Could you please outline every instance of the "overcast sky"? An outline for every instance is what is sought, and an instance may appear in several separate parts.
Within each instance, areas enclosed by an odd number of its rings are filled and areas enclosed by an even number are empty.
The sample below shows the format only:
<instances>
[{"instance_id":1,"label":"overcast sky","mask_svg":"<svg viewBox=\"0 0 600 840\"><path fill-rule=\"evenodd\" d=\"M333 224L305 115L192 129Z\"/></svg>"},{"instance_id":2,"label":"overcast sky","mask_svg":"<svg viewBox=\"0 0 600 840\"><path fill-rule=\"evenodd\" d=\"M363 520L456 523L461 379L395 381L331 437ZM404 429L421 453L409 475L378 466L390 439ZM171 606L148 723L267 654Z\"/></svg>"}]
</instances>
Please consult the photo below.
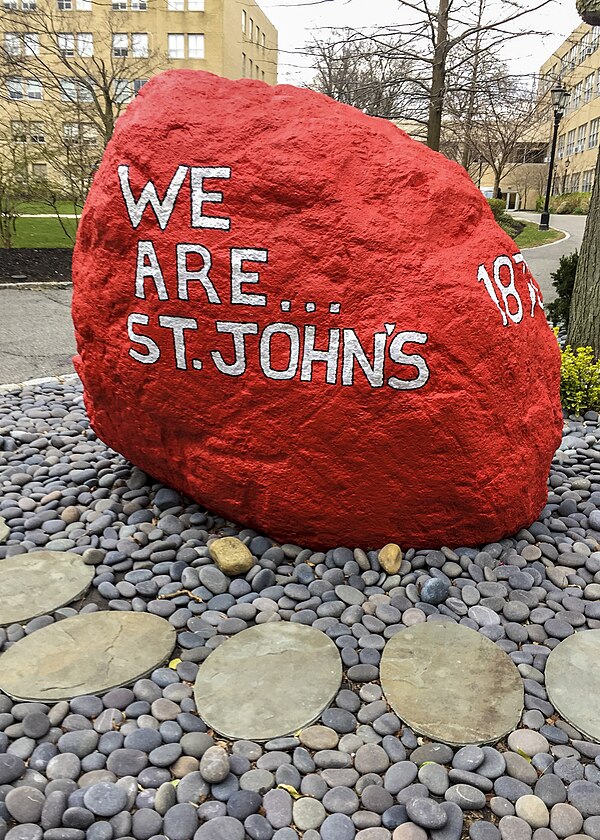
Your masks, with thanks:
<instances>
[{"instance_id":1,"label":"overcast sky","mask_svg":"<svg viewBox=\"0 0 600 840\"><path fill-rule=\"evenodd\" d=\"M302 54L304 45L315 35L326 35L326 28L348 26L358 29L390 25L403 20L397 0L308 0L257 0L279 31L279 81L298 84L310 81L311 75L306 57ZM556 0L538 13L524 18L523 28L528 27L553 33L545 38L529 37L510 42L506 49L506 57L511 61L513 73L534 73L581 21L575 9L575 0Z\"/></svg>"}]
</instances>

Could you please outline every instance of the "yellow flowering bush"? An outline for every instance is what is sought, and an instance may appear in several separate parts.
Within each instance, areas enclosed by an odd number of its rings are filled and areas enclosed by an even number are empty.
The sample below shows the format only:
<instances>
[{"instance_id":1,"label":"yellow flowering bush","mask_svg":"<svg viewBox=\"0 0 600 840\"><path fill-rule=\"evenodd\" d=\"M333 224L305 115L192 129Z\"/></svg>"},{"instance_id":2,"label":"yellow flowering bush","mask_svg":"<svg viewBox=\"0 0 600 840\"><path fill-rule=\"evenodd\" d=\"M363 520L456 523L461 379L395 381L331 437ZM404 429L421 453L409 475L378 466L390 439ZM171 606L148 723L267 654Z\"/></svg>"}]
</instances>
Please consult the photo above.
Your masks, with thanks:
<instances>
[{"instance_id":1,"label":"yellow flowering bush","mask_svg":"<svg viewBox=\"0 0 600 840\"><path fill-rule=\"evenodd\" d=\"M600 410L600 361L595 361L592 347L580 347L573 349L570 345L566 345L561 351L562 360L561 367L561 382L560 393L562 406L570 413L580 415L589 410Z\"/></svg>"}]
</instances>

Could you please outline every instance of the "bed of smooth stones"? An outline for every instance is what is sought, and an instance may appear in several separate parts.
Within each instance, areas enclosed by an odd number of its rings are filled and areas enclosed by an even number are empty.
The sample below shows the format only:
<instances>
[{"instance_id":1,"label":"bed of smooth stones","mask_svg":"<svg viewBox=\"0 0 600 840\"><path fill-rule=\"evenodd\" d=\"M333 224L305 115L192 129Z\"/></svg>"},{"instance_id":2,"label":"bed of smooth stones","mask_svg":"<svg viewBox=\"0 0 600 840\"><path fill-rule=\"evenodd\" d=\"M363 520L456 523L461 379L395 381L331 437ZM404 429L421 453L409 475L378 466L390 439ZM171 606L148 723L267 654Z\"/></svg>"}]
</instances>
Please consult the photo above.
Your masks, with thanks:
<instances>
[{"instance_id":1,"label":"bed of smooth stones","mask_svg":"<svg viewBox=\"0 0 600 840\"><path fill-rule=\"evenodd\" d=\"M177 646L171 661L125 687L57 702L22 703L0 694L0 832L10 840L151 840L296 840L459 840L517 840L589 837L600 840L600 748L555 710L545 688L547 658L564 638L600 627L600 432L597 413L567 420L563 444L553 464L547 505L537 522L509 539L477 549L457 547L406 553L396 575L383 572L376 553L339 547L323 555L294 545L276 545L266 537L225 522L144 475L98 441L89 428L78 382L33 384L0 395L0 513L10 530L0 558L42 549L75 552L95 571L92 587L84 601L0 630L2 650L45 627L76 615L102 611L147 613L165 618L177 632ZM420 737L387 706L379 680L379 665L386 642L406 628L428 621L456 622L485 636L512 659L523 679L525 708L518 728L493 746L452 747ZM220 739L198 716L192 689L200 666L214 649L250 626L289 621L309 625L325 633L338 647L344 668L341 688L315 725L266 743ZM212 558L211 545L223 536L238 537L250 552L252 566L238 577L223 575ZM244 703L245 686L239 683L239 703ZM597 654L588 667L599 667Z\"/></svg>"}]
</instances>

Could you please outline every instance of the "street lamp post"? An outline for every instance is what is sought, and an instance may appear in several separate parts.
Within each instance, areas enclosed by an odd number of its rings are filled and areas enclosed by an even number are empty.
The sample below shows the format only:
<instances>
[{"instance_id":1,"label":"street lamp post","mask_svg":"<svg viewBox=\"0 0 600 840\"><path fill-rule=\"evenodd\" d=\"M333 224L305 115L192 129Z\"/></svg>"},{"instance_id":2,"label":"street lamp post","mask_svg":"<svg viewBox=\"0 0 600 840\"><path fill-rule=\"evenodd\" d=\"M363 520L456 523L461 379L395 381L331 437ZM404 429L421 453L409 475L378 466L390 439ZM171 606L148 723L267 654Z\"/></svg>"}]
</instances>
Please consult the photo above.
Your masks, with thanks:
<instances>
[{"instance_id":1,"label":"street lamp post","mask_svg":"<svg viewBox=\"0 0 600 840\"><path fill-rule=\"evenodd\" d=\"M548 230L550 217L549 207L552 185L556 149L559 125L564 113L569 95L568 91L560 81L551 90L552 105L554 112L554 120L548 176L544 208L540 219L539 230Z\"/></svg>"}]
</instances>

